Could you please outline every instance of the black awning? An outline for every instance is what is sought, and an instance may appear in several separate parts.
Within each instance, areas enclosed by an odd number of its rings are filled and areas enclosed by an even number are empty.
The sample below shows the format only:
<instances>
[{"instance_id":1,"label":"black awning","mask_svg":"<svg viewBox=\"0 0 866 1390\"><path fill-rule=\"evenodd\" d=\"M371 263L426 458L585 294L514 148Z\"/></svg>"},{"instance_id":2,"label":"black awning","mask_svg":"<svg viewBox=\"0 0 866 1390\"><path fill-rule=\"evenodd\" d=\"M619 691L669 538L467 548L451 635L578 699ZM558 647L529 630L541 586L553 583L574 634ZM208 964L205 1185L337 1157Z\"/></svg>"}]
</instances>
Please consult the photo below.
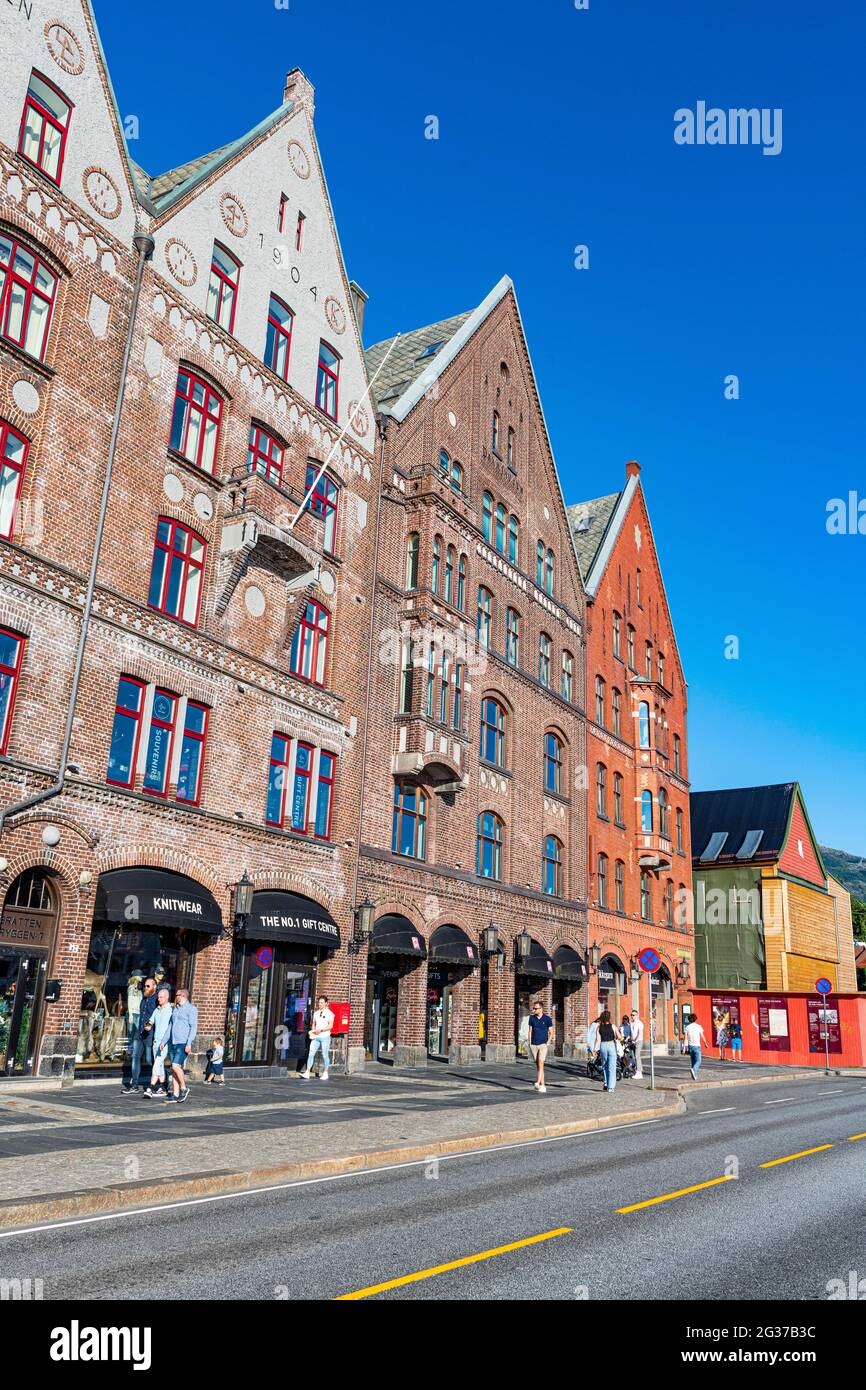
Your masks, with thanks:
<instances>
[{"instance_id":1,"label":"black awning","mask_svg":"<svg viewBox=\"0 0 866 1390\"><path fill-rule=\"evenodd\" d=\"M423 937L406 917L398 914L387 914L375 922L370 948L374 953L400 955L423 959L428 955Z\"/></svg>"},{"instance_id":2,"label":"black awning","mask_svg":"<svg viewBox=\"0 0 866 1390\"><path fill-rule=\"evenodd\" d=\"M589 977L587 965L579 953L569 946L561 946L555 952L553 957L554 975L559 979L574 981L586 981Z\"/></svg>"},{"instance_id":3,"label":"black awning","mask_svg":"<svg viewBox=\"0 0 866 1390\"><path fill-rule=\"evenodd\" d=\"M194 880L178 873L152 868L137 867L111 871L99 876L95 897L94 921L123 927L184 928L211 934L221 933L223 925L220 908L212 894Z\"/></svg>"},{"instance_id":4,"label":"black awning","mask_svg":"<svg viewBox=\"0 0 866 1390\"><path fill-rule=\"evenodd\" d=\"M319 946L324 949L338 949L340 944L340 933L336 923L328 911L312 899L283 891L260 891L253 894L251 913L245 925L243 935L248 939L291 942Z\"/></svg>"},{"instance_id":5,"label":"black awning","mask_svg":"<svg viewBox=\"0 0 866 1390\"><path fill-rule=\"evenodd\" d=\"M528 976L548 978L553 978L553 963L550 957L539 943L533 939L528 957L520 961L517 968L519 973Z\"/></svg>"},{"instance_id":6,"label":"black awning","mask_svg":"<svg viewBox=\"0 0 866 1390\"><path fill-rule=\"evenodd\" d=\"M445 925L436 929L430 938L429 953L430 961L473 966L478 963L478 948L460 928L452 925Z\"/></svg>"}]
</instances>

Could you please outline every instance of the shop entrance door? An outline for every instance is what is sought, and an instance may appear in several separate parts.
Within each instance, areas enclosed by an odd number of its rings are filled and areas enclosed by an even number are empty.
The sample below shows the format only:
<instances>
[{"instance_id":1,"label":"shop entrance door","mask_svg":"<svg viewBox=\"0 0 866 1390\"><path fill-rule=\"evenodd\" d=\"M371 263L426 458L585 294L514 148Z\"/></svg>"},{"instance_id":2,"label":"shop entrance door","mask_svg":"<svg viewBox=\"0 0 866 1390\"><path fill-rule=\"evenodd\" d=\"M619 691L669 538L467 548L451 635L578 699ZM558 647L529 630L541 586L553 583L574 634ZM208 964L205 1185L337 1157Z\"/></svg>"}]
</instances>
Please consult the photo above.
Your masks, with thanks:
<instances>
[{"instance_id":1,"label":"shop entrance door","mask_svg":"<svg viewBox=\"0 0 866 1390\"><path fill-rule=\"evenodd\" d=\"M448 1057L451 1037L452 987L448 983L428 984L427 1029L427 1052L432 1057Z\"/></svg>"},{"instance_id":2,"label":"shop entrance door","mask_svg":"<svg viewBox=\"0 0 866 1390\"><path fill-rule=\"evenodd\" d=\"M552 994L552 1000L554 1027L554 1054L560 1058L563 1054L563 1046L565 1038L565 1007L566 987L564 981L558 979L553 981Z\"/></svg>"},{"instance_id":3,"label":"shop entrance door","mask_svg":"<svg viewBox=\"0 0 866 1390\"><path fill-rule=\"evenodd\" d=\"M527 977L518 974L516 978L515 991L515 1043L517 1055L521 1057L529 1057L529 1020L533 995L532 981Z\"/></svg>"},{"instance_id":4,"label":"shop entrance door","mask_svg":"<svg viewBox=\"0 0 866 1390\"><path fill-rule=\"evenodd\" d=\"M369 1051L374 1061L391 1061L396 1045L398 986L397 978L379 978L368 981L368 1021Z\"/></svg>"},{"instance_id":5,"label":"shop entrance door","mask_svg":"<svg viewBox=\"0 0 866 1390\"><path fill-rule=\"evenodd\" d=\"M47 967L47 953L25 952L5 947L0 949L0 1075L23 1075L31 1072L37 1035L37 1020L43 985Z\"/></svg>"}]
</instances>

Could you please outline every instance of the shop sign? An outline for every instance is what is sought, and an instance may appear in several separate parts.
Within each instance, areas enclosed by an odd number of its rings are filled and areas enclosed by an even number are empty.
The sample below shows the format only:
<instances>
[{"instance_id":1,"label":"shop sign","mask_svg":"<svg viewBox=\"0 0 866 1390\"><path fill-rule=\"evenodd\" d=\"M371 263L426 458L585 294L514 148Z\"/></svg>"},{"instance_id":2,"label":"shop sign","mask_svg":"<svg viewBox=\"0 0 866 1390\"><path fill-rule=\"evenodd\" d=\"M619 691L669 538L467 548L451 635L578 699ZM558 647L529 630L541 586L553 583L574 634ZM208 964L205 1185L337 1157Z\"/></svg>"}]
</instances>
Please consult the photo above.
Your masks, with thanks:
<instances>
[{"instance_id":1,"label":"shop sign","mask_svg":"<svg viewBox=\"0 0 866 1390\"><path fill-rule=\"evenodd\" d=\"M733 1024L740 1025L740 1001L738 995L719 995L713 994L711 999L713 1046L719 1046L718 1037L719 1032L723 1027L730 1040L730 1029Z\"/></svg>"},{"instance_id":2,"label":"shop sign","mask_svg":"<svg viewBox=\"0 0 866 1390\"><path fill-rule=\"evenodd\" d=\"M55 921L54 913L41 913L21 908L8 907L4 909L0 918L0 942L26 948L50 948Z\"/></svg>"},{"instance_id":3,"label":"shop sign","mask_svg":"<svg viewBox=\"0 0 866 1390\"><path fill-rule=\"evenodd\" d=\"M607 968L599 967L597 972L598 986L599 990L613 990L615 985L615 974L613 970Z\"/></svg>"},{"instance_id":4,"label":"shop sign","mask_svg":"<svg viewBox=\"0 0 866 1390\"><path fill-rule=\"evenodd\" d=\"M842 1045L838 1001L826 996L821 1000L807 998L807 1009L809 1044L809 1051L842 1053Z\"/></svg>"},{"instance_id":5,"label":"shop sign","mask_svg":"<svg viewBox=\"0 0 866 1390\"><path fill-rule=\"evenodd\" d=\"M758 999L758 1028L759 1046L762 1051L787 1051L791 1048L787 1000L782 996L763 996Z\"/></svg>"}]
</instances>

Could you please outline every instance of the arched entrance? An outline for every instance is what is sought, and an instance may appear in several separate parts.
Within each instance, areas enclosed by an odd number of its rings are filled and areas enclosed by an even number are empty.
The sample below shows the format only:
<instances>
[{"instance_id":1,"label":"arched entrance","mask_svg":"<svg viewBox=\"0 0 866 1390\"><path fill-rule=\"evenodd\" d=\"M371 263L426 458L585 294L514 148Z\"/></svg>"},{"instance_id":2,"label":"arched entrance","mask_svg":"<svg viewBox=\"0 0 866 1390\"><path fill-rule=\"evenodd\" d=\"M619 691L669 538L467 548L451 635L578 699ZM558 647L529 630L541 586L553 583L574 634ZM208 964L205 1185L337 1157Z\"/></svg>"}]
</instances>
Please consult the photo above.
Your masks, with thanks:
<instances>
[{"instance_id":1,"label":"arched entrance","mask_svg":"<svg viewBox=\"0 0 866 1390\"><path fill-rule=\"evenodd\" d=\"M27 871L14 880L6 894L0 924L0 1076L19 1076L31 1073L40 1034L47 972L56 934L59 906L57 893L44 869L36 868Z\"/></svg>"},{"instance_id":2,"label":"arched entrance","mask_svg":"<svg viewBox=\"0 0 866 1390\"><path fill-rule=\"evenodd\" d=\"M611 953L601 959L597 972L598 1012L609 1010L612 1020L618 1024L620 1020L621 997L626 993L627 985L625 969L620 959Z\"/></svg>"},{"instance_id":3,"label":"arched entrance","mask_svg":"<svg viewBox=\"0 0 866 1390\"><path fill-rule=\"evenodd\" d=\"M650 982L652 1019L654 1044L666 1050L668 1039L668 1017L669 1013L668 1002L674 997L671 977L666 967L662 965L651 977Z\"/></svg>"},{"instance_id":4,"label":"arched entrance","mask_svg":"<svg viewBox=\"0 0 866 1390\"><path fill-rule=\"evenodd\" d=\"M529 1018L533 1001L537 998L543 998L548 1008L549 991L553 976L553 962L542 945L533 938L527 955L520 958L516 964L515 985L515 1045L517 1056L529 1057Z\"/></svg>"},{"instance_id":5,"label":"arched entrance","mask_svg":"<svg viewBox=\"0 0 866 1390\"><path fill-rule=\"evenodd\" d=\"M478 962L478 949L462 929L453 925L443 925L436 929L430 938L427 983L426 1036L428 1056L448 1059L453 1038L453 1013L455 992L462 981Z\"/></svg>"},{"instance_id":6,"label":"arched entrance","mask_svg":"<svg viewBox=\"0 0 866 1390\"><path fill-rule=\"evenodd\" d=\"M407 1051L406 1046L399 1052L398 1033L398 1003L402 979L427 958L426 943L423 936L406 916L396 913L384 915L375 922L369 948L365 1007L364 1036L366 1055L374 1061L396 1063ZM411 1044L407 1050L411 1053L415 1050ZM426 1063L426 1047L422 1059ZM420 1064L412 1059L411 1065Z\"/></svg>"},{"instance_id":7,"label":"arched entrance","mask_svg":"<svg viewBox=\"0 0 866 1390\"><path fill-rule=\"evenodd\" d=\"M552 994L553 1017L555 1026L554 1037L555 1055L568 1058L577 1055L576 1040L576 997L588 977L588 970L582 957L574 948L563 944L554 952L553 959L554 974Z\"/></svg>"}]
</instances>

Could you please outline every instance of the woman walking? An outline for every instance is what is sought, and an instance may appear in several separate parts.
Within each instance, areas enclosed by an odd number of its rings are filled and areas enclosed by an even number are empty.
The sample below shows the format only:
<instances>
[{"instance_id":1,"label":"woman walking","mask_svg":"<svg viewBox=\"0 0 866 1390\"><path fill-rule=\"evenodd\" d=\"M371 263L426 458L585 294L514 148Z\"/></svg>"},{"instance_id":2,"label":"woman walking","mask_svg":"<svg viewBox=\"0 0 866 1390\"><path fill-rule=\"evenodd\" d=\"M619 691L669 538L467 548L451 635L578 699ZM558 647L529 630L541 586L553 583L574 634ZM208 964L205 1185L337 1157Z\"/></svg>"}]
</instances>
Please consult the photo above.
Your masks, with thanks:
<instances>
[{"instance_id":1,"label":"woman walking","mask_svg":"<svg viewBox=\"0 0 866 1390\"><path fill-rule=\"evenodd\" d=\"M611 1022L611 1016L609 1010L604 1010L599 1017L599 1045L602 1064L605 1078L604 1091L612 1093L616 1087L617 1057L617 1042L621 1040L621 1033L619 1028Z\"/></svg>"}]
</instances>

